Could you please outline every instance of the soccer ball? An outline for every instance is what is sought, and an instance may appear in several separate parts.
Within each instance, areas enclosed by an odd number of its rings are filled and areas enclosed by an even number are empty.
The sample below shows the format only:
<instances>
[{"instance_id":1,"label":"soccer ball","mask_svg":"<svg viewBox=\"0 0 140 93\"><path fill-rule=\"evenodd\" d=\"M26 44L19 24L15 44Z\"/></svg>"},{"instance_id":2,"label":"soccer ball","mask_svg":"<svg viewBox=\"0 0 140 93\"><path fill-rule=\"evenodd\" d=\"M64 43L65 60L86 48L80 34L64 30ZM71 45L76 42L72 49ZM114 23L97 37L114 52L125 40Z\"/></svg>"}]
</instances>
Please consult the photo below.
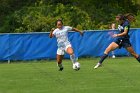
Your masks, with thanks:
<instances>
[{"instance_id":1,"label":"soccer ball","mask_svg":"<svg viewBox=\"0 0 140 93\"><path fill-rule=\"evenodd\" d=\"M115 58L115 55L113 55L112 58Z\"/></svg>"},{"instance_id":2,"label":"soccer ball","mask_svg":"<svg viewBox=\"0 0 140 93\"><path fill-rule=\"evenodd\" d=\"M80 70L80 63L79 62L75 62L73 65L73 69L77 71L78 70Z\"/></svg>"}]
</instances>

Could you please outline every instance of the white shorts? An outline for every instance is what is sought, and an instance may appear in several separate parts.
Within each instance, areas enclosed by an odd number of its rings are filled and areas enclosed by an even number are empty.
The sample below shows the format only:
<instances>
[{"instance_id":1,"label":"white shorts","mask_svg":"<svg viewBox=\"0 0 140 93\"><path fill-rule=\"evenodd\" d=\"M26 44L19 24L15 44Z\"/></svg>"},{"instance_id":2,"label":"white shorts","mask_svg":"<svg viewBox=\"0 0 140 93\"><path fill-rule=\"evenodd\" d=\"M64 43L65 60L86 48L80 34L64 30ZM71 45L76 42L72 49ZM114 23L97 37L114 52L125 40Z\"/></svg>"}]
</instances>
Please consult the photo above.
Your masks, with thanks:
<instances>
[{"instance_id":1,"label":"white shorts","mask_svg":"<svg viewBox=\"0 0 140 93\"><path fill-rule=\"evenodd\" d=\"M64 55L68 48L73 46L70 45L72 44L69 44L63 48L58 48L57 51L57 55Z\"/></svg>"}]
</instances>

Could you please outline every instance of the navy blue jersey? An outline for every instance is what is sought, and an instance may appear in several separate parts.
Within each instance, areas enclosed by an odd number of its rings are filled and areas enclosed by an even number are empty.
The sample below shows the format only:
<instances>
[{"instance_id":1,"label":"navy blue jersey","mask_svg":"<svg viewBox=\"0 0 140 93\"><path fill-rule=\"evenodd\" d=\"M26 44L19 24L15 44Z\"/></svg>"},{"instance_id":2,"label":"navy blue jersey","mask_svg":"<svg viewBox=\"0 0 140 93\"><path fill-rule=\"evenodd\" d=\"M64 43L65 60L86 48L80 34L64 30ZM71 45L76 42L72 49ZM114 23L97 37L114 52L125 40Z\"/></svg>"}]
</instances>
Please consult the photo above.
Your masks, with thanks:
<instances>
[{"instance_id":1,"label":"navy blue jersey","mask_svg":"<svg viewBox=\"0 0 140 93\"><path fill-rule=\"evenodd\" d=\"M124 36L118 37L121 38L129 38L129 35L128 35L130 27L130 24L128 20L125 20L124 23L123 23L119 25L118 26L118 31L119 29L120 33L123 33L125 28L129 29L128 30L127 34Z\"/></svg>"}]
</instances>

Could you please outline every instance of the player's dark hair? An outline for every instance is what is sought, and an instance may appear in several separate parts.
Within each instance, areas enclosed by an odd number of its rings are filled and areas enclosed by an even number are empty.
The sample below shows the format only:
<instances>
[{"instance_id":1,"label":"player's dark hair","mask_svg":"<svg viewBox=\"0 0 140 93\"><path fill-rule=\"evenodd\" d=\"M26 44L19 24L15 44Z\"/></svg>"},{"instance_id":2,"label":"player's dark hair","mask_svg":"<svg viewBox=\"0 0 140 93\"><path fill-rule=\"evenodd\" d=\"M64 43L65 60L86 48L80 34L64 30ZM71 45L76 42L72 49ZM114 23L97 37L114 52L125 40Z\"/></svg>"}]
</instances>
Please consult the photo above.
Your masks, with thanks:
<instances>
[{"instance_id":1,"label":"player's dark hair","mask_svg":"<svg viewBox=\"0 0 140 93\"><path fill-rule=\"evenodd\" d=\"M56 20L55 26L56 24L57 26L57 22L61 22L63 25L63 21L60 19Z\"/></svg>"},{"instance_id":2,"label":"player's dark hair","mask_svg":"<svg viewBox=\"0 0 140 93\"><path fill-rule=\"evenodd\" d=\"M126 20L125 16L123 14L119 14L115 17L119 17L119 20Z\"/></svg>"},{"instance_id":3,"label":"player's dark hair","mask_svg":"<svg viewBox=\"0 0 140 93\"><path fill-rule=\"evenodd\" d=\"M129 16L133 16L133 17L135 16L131 13L124 14L124 15L127 19Z\"/></svg>"},{"instance_id":4,"label":"player's dark hair","mask_svg":"<svg viewBox=\"0 0 140 93\"><path fill-rule=\"evenodd\" d=\"M135 15L131 13L128 13L124 15L126 19L130 21L131 22L136 20L135 17Z\"/></svg>"}]
</instances>

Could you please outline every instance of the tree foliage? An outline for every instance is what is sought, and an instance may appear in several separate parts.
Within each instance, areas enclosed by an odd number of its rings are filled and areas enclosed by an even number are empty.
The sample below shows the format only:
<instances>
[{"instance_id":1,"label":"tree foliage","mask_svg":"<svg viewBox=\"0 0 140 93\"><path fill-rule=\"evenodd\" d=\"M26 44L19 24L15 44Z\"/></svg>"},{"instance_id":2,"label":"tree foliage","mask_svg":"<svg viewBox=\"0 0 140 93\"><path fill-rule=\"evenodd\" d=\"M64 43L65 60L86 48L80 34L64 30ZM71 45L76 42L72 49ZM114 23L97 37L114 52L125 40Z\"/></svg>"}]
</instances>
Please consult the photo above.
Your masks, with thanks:
<instances>
[{"instance_id":1,"label":"tree foliage","mask_svg":"<svg viewBox=\"0 0 140 93\"><path fill-rule=\"evenodd\" d=\"M10 23L8 29L9 30L12 32L32 32L49 31L53 27L55 27L55 22L56 20L61 18L64 21L65 25L70 25L74 27L76 27L80 29L87 29L91 27L92 27L91 20L88 14L85 12L76 7L72 6L65 6L62 4L58 4L56 5L44 5L33 7L25 7L18 11L14 11L16 12L8 19L12 19L7 23ZM72 12L69 12L70 11Z\"/></svg>"},{"instance_id":2,"label":"tree foliage","mask_svg":"<svg viewBox=\"0 0 140 93\"><path fill-rule=\"evenodd\" d=\"M21 0L0 0L1 1L0 6L1 15L0 16L0 32L37 32L48 31L53 27L55 27L55 21L60 18L63 19L65 25L69 25L83 30L96 29L108 29L108 24L114 22L115 16L116 14L120 13L124 14L130 12L128 13L132 13L136 15L136 22L132 24L132 27L139 27L140 25L140 14L139 9L140 4L139 0L99 0L101 1L95 0Z\"/></svg>"}]
</instances>

